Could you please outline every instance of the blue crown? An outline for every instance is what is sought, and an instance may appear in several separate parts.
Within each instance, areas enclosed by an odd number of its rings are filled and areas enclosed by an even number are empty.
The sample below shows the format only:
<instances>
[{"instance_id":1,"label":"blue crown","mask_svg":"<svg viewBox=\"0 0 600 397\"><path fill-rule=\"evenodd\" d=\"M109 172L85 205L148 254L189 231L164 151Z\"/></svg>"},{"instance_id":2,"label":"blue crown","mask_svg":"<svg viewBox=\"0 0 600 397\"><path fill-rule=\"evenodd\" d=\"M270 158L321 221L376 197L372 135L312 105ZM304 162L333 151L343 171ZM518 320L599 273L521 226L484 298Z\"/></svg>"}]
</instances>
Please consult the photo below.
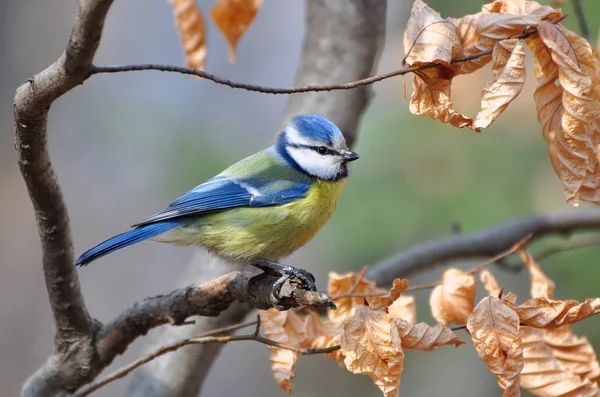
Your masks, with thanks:
<instances>
[{"instance_id":1,"label":"blue crown","mask_svg":"<svg viewBox=\"0 0 600 397\"><path fill-rule=\"evenodd\" d=\"M338 127L333 123L325 118L315 114L298 115L290 120L290 125L302 134L308 138L328 143L329 145L333 145L334 143L344 139L343 135Z\"/></svg>"}]
</instances>

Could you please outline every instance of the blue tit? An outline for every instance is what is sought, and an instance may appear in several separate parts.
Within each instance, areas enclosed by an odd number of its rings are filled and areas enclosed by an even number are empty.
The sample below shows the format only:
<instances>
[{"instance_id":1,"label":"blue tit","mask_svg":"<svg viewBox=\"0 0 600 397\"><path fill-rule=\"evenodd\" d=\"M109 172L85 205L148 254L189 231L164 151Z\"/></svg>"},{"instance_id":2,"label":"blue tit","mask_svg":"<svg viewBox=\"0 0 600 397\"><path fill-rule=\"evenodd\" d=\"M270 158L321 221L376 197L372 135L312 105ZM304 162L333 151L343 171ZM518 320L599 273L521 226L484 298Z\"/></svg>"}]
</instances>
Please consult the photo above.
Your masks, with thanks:
<instances>
[{"instance_id":1,"label":"blue tit","mask_svg":"<svg viewBox=\"0 0 600 397\"><path fill-rule=\"evenodd\" d=\"M173 202L164 210L132 226L133 229L108 239L82 254L76 261L76 266L83 266L105 255L147 239L181 246L198 245L227 260L250 264L279 277L279 288L290 275L296 276L314 290L314 277L306 271L277 263L280 259L288 256L313 238L330 217L335 208L348 172L348 162L358 159L358 155L347 148L344 136L335 124L317 114L295 116L271 146L234 164L218 175L191 190Z\"/></svg>"}]
</instances>

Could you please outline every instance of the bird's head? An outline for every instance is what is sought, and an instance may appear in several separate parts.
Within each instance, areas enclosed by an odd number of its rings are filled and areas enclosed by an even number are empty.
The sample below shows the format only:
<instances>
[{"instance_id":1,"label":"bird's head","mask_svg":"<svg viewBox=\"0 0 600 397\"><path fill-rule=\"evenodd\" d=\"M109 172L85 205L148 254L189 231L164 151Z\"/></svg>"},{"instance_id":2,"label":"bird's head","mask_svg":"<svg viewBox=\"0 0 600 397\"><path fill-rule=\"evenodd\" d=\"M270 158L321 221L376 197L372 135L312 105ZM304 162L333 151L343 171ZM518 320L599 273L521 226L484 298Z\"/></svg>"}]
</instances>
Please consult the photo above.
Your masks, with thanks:
<instances>
[{"instance_id":1,"label":"bird's head","mask_svg":"<svg viewBox=\"0 0 600 397\"><path fill-rule=\"evenodd\" d=\"M313 114L295 116L280 135L274 145L275 151L293 166L308 174L324 180L338 180L344 178L348 175L347 163L359 158L358 154L349 150L346 145L345 138L337 126L330 121L320 116Z\"/></svg>"}]
</instances>

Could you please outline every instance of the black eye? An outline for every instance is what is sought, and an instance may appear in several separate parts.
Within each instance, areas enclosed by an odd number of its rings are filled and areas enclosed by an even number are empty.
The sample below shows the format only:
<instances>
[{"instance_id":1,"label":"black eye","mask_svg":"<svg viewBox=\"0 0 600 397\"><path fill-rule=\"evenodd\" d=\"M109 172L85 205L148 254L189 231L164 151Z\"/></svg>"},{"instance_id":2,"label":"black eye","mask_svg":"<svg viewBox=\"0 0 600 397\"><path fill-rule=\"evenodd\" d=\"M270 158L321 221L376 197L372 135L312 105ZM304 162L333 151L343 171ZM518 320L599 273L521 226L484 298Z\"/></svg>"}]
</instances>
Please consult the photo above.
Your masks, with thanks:
<instances>
[{"instance_id":1,"label":"black eye","mask_svg":"<svg viewBox=\"0 0 600 397\"><path fill-rule=\"evenodd\" d=\"M330 151L327 147L321 146L316 149L317 153L321 155L325 155L330 153Z\"/></svg>"}]
</instances>

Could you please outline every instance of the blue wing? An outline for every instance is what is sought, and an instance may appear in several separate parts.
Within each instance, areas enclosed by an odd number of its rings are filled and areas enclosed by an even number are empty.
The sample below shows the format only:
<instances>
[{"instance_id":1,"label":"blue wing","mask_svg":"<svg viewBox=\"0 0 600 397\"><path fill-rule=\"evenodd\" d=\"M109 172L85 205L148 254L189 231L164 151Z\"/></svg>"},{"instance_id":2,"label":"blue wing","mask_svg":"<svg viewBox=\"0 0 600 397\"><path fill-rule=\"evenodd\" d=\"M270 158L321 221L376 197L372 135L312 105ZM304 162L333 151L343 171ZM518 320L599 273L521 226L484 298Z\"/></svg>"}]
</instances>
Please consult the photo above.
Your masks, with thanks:
<instances>
[{"instance_id":1,"label":"blue wing","mask_svg":"<svg viewBox=\"0 0 600 397\"><path fill-rule=\"evenodd\" d=\"M283 189L273 189L267 181L238 179L221 175L213 178L193 189L173 202L163 211L144 220L132 227L138 227L166 220L188 216L196 216L204 214L233 208L246 207L262 207L286 204L305 197L312 185L308 182L297 182L289 185Z\"/></svg>"}]
</instances>

